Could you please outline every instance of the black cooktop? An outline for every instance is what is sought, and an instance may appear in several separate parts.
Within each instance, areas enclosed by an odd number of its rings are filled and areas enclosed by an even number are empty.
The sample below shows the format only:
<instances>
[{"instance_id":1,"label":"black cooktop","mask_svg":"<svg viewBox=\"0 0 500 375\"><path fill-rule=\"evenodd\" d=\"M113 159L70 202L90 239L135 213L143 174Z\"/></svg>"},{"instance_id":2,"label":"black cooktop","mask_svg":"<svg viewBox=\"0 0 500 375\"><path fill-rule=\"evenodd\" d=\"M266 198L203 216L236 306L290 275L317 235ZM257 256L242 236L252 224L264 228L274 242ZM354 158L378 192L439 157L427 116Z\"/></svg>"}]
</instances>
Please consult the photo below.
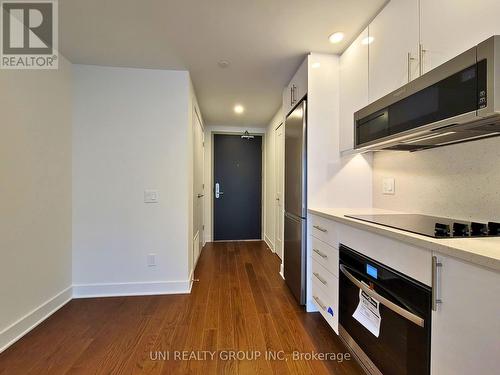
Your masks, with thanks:
<instances>
[{"instance_id":1,"label":"black cooktop","mask_svg":"<svg viewBox=\"0 0 500 375\"><path fill-rule=\"evenodd\" d=\"M477 237L500 236L500 223L490 222L486 223L472 222L439 217L415 214L379 214L375 215L344 215L347 217L402 230L434 238L456 238Z\"/></svg>"}]
</instances>

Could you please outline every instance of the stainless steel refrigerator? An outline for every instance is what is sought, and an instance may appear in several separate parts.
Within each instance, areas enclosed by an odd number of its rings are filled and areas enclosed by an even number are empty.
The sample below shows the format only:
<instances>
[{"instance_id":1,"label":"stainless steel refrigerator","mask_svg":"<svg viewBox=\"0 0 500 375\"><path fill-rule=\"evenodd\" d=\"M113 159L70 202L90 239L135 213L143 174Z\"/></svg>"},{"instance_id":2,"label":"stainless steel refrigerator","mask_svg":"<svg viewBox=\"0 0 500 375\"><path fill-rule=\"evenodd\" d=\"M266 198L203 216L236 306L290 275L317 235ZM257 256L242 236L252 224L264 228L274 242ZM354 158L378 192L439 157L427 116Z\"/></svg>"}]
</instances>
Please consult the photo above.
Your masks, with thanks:
<instances>
[{"instance_id":1,"label":"stainless steel refrigerator","mask_svg":"<svg viewBox=\"0 0 500 375\"><path fill-rule=\"evenodd\" d=\"M306 146L307 127L306 120L306 101L304 100L286 117L285 128L285 186L284 191L285 195L284 240L284 275L285 281L300 305L305 305L306 279L306 220L307 206L306 199L307 195Z\"/></svg>"}]
</instances>

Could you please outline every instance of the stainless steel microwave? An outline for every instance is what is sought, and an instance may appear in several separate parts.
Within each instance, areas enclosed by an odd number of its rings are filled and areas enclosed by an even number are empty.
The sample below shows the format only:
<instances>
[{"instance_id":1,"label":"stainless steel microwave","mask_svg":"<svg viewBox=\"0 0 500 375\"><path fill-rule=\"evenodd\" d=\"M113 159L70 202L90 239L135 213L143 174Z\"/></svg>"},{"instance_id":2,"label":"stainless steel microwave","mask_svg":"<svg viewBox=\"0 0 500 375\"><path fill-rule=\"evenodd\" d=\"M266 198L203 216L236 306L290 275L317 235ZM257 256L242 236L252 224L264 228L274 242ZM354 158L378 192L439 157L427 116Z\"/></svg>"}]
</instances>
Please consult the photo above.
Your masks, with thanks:
<instances>
[{"instance_id":1,"label":"stainless steel microwave","mask_svg":"<svg viewBox=\"0 0 500 375\"><path fill-rule=\"evenodd\" d=\"M361 151L368 150L396 150L415 151L496 136L500 135L500 36L494 36L387 95L354 113L354 131L355 149Z\"/></svg>"}]
</instances>

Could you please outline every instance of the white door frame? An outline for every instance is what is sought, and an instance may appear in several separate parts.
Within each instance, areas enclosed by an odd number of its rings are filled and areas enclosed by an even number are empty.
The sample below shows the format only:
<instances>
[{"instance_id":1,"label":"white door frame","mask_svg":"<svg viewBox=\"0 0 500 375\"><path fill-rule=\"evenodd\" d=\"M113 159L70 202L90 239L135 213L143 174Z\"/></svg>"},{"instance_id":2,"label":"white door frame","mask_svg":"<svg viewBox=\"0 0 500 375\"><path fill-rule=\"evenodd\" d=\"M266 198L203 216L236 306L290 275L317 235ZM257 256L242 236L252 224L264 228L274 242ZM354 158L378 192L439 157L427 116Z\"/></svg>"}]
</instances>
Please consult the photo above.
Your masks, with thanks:
<instances>
[{"instance_id":1,"label":"white door frame","mask_svg":"<svg viewBox=\"0 0 500 375\"><path fill-rule=\"evenodd\" d=\"M284 224L284 215L283 211L284 207L284 140L284 122L282 122L274 128L275 136L274 138L275 142L274 148L275 154L274 161L275 159L275 171L276 181L274 195L275 233L275 247L274 251L280 258L283 262L283 246ZM281 144L279 148L277 147L278 141L277 132L281 127L282 135ZM281 163L281 169L282 173L280 182L278 170L280 161ZM278 238L280 238L281 247L278 250ZM281 157L278 156L278 151L281 151ZM278 191L281 191L281 196L278 197ZM281 202L276 201L279 198ZM279 208L281 204L282 209Z\"/></svg>"},{"instance_id":2,"label":"white door frame","mask_svg":"<svg viewBox=\"0 0 500 375\"><path fill-rule=\"evenodd\" d=\"M201 162L201 182L203 186L203 191L200 193L206 195L206 188L204 178L204 159L205 155L204 146L204 126L198 109L195 104L193 107L193 164L193 200L202 199L199 203L201 206L201 213L197 211L198 206L193 203L193 223L197 223L198 227L197 229L193 224L193 242L191 251L192 265L192 271L193 273L205 242L204 239L204 197L200 198L197 198L197 188L195 185L197 169L196 166L196 147L198 146L196 142L196 126L199 126L199 129L201 137L202 147L200 164ZM197 221L195 218L201 214ZM200 249L196 253L195 249Z\"/></svg>"},{"instance_id":3,"label":"white door frame","mask_svg":"<svg viewBox=\"0 0 500 375\"><path fill-rule=\"evenodd\" d=\"M266 143L265 128L261 132L254 129L240 128L235 128L235 130L212 130L210 134L211 139L210 142L210 181L208 181L206 186L210 185L205 191L210 194L209 205L209 213L211 232L211 241L214 241L214 190L214 135L242 135L246 129L249 131L250 135L259 136L262 138L262 173L261 214L261 240L264 240L265 232L265 190L266 186L265 171L265 141ZM223 241L227 243L231 241Z\"/></svg>"}]
</instances>

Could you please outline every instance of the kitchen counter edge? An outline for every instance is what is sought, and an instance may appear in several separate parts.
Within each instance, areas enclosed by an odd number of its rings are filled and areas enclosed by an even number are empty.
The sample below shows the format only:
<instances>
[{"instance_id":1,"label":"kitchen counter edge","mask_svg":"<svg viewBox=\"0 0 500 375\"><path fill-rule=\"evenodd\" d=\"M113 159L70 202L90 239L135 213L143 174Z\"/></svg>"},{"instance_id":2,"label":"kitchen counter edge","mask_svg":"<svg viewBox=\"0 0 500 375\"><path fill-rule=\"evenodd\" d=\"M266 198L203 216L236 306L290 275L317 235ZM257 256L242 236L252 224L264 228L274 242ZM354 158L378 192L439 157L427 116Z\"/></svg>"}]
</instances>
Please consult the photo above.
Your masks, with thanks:
<instances>
[{"instance_id":1,"label":"kitchen counter edge","mask_svg":"<svg viewBox=\"0 0 500 375\"><path fill-rule=\"evenodd\" d=\"M354 215L362 213L369 214L374 212L379 213L395 213L390 211L369 209L363 211L359 209L355 211L335 209L329 209L309 208L308 213L345 224L355 228L391 238L418 247L437 252L457 258L495 271L500 272L500 238L485 238L435 239L392 228L366 222L346 217L344 215Z\"/></svg>"}]
</instances>

